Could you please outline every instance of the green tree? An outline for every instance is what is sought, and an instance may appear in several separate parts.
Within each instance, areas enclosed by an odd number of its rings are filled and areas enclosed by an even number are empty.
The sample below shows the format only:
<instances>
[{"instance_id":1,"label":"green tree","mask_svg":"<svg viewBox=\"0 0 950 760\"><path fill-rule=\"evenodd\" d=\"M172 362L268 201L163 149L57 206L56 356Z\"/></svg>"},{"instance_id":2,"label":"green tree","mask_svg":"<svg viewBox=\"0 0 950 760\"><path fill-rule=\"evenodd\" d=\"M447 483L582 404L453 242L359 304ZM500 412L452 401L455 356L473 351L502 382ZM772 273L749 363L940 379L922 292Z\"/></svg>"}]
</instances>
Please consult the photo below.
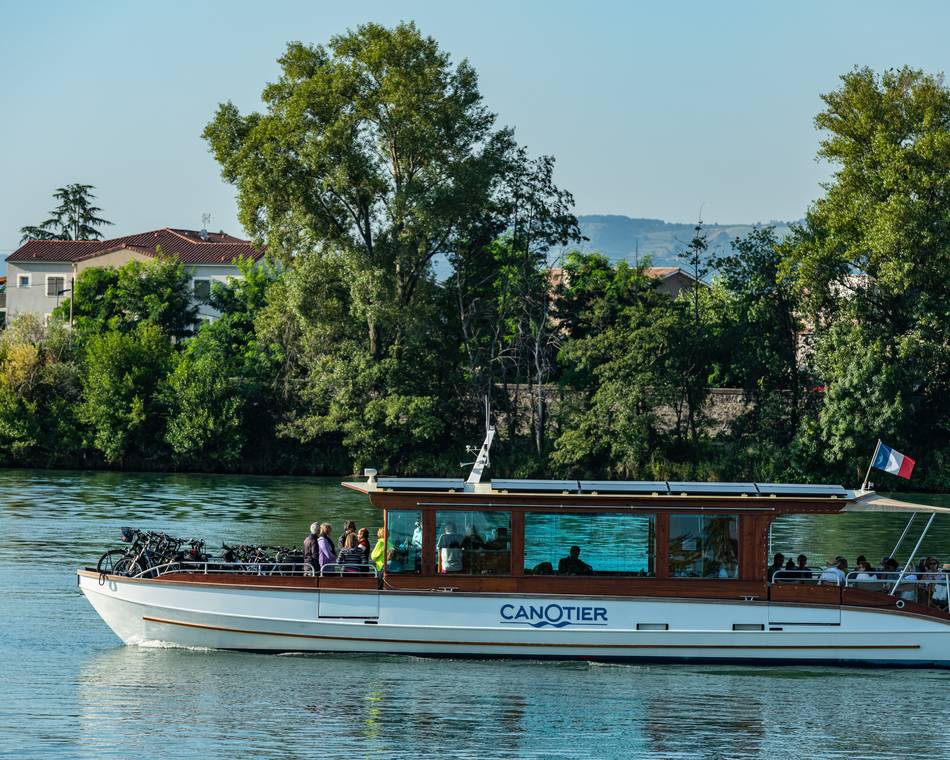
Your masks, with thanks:
<instances>
[{"instance_id":1,"label":"green tree","mask_svg":"<svg viewBox=\"0 0 950 760\"><path fill-rule=\"evenodd\" d=\"M85 372L82 380L83 400L79 407L79 418L90 428L90 443L109 464L122 464L131 459L137 462L155 461L165 452L163 441L165 424L160 392L173 358L173 347L168 337L155 324L141 325L131 332L112 331L90 336L85 351Z\"/></svg>"},{"instance_id":2,"label":"green tree","mask_svg":"<svg viewBox=\"0 0 950 760\"><path fill-rule=\"evenodd\" d=\"M143 261L133 260L117 269L96 267L83 270L74 283L74 302L72 314L76 331L81 335L94 335L110 330L132 332L140 325L155 325L168 335L178 339L191 335L198 320L198 308L192 298L191 275L177 257L164 256L159 245L156 257ZM61 320L68 320L70 315L70 297L59 305L54 313Z\"/></svg>"},{"instance_id":3,"label":"green tree","mask_svg":"<svg viewBox=\"0 0 950 760\"><path fill-rule=\"evenodd\" d=\"M10 465L35 465L44 466L74 464L81 460L82 432L76 413L80 397L80 369L75 351L67 331L56 321L45 327L35 316L27 314L16 318L0 336L0 462Z\"/></svg>"},{"instance_id":4,"label":"green tree","mask_svg":"<svg viewBox=\"0 0 950 760\"><path fill-rule=\"evenodd\" d=\"M26 226L21 229L21 242L31 239L48 240L98 240L103 238L99 228L114 224L99 216L102 209L92 204L96 196L91 193L95 186L86 184L74 183L56 190L53 196L60 204L50 212L50 217L36 226Z\"/></svg>"},{"instance_id":5,"label":"green tree","mask_svg":"<svg viewBox=\"0 0 950 760\"><path fill-rule=\"evenodd\" d=\"M815 361L821 383L829 388L817 419L802 429L809 445L820 450L824 461L840 472L857 472L870 454L878 435L887 435L891 444L920 456L919 475L942 488L948 482L936 464L947 460L950 449L950 306L947 290L950 272L950 93L942 78L904 67L878 75L869 69L856 69L842 77L842 87L823 96L825 108L815 120L823 134L819 154L836 169L823 197L815 202L789 244L785 271L797 281L815 330Z\"/></svg>"},{"instance_id":6,"label":"green tree","mask_svg":"<svg viewBox=\"0 0 950 760\"><path fill-rule=\"evenodd\" d=\"M500 232L499 221L491 218L492 196L502 181L514 149L510 131L494 128L495 117L483 106L474 70L465 62L453 66L448 55L410 23L390 29L369 23L346 35L333 37L327 47L291 43L281 60L282 76L263 91L267 113L241 116L233 104L223 104L204 133L228 181L237 185L241 222L272 254L287 261L303 253L319 252L330 245L352 257L361 285L352 295L366 328L368 350L373 358L381 357L389 345L398 341L410 321L435 257L471 247L473 237L486 243Z\"/></svg>"}]
</instances>

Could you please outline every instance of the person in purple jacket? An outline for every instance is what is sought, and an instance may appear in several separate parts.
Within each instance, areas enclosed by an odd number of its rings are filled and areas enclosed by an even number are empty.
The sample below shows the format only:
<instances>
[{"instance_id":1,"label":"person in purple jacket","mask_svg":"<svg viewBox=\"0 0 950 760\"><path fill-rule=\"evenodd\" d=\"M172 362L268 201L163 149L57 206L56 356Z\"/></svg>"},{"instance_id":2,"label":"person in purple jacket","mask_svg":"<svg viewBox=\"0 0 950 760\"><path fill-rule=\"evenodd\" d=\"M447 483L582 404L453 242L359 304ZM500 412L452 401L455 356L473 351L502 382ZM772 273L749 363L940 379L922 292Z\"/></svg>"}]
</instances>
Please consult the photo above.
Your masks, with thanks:
<instances>
[{"instance_id":1,"label":"person in purple jacket","mask_svg":"<svg viewBox=\"0 0 950 760\"><path fill-rule=\"evenodd\" d=\"M334 565L336 562L336 554L332 537L332 527L329 523L320 524L320 529L318 541L318 560L319 564L318 571L326 565Z\"/></svg>"}]
</instances>

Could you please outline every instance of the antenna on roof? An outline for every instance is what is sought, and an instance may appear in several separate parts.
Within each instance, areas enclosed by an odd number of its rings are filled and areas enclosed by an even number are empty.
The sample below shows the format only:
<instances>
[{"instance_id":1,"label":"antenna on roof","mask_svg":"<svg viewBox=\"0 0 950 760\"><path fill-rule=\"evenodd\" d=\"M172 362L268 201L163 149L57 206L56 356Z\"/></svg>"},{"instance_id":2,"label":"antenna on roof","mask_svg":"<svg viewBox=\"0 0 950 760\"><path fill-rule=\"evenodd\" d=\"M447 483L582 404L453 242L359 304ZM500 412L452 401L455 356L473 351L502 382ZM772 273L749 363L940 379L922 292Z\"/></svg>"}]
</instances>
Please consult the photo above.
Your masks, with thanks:
<instances>
[{"instance_id":1,"label":"antenna on roof","mask_svg":"<svg viewBox=\"0 0 950 760\"><path fill-rule=\"evenodd\" d=\"M208 240L209 236L207 228L210 224L212 217L210 213L202 213L202 228L198 236L204 241Z\"/></svg>"},{"instance_id":2,"label":"antenna on roof","mask_svg":"<svg viewBox=\"0 0 950 760\"><path fill-rule=\"evenodd\" d=\"M495 429L490 423L490 404L487 394L484 399L485 403L486 425L486 433L485 438L476 458L473 463L462 463L462 467L468 464L474 465L466 481L467 485L474 485L479 483L484 469L490 466L489 452L495 433ZM474 451L471 447L465 447L468 452Z\"/></svg>"}]
</instances>

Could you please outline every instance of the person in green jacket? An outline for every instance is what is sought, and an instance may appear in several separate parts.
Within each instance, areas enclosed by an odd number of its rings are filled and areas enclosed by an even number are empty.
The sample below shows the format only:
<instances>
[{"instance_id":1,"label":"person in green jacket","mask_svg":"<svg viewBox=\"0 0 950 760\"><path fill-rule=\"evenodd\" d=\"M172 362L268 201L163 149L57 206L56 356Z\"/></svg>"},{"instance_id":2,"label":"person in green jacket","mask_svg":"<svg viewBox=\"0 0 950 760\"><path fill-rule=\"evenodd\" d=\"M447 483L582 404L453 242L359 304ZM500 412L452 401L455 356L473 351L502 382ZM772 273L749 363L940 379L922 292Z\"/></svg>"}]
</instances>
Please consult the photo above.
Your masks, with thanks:
<instances>
[{"instance_id":1,"label":"person in green jacket","mask_svg":"<svg viewBox=\"0 0 950 760\"><path fill-rule=\"evenodd\" d=\"M385 539L385 531L382 527L377 530L377 541L371 552L370 559L376 566L377 570L381 572L385 563L388 552L388 543Z\"/></svg>"}]
</instances>

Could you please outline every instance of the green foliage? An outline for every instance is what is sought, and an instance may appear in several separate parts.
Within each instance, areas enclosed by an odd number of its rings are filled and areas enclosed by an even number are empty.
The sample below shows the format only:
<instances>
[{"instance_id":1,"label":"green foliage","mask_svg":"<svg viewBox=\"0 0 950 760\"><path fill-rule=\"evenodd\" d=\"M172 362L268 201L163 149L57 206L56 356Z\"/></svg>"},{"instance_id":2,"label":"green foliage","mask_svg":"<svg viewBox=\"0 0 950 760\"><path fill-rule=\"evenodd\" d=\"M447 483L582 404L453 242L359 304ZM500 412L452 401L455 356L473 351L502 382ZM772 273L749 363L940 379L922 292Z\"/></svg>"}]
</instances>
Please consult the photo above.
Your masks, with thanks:
<instances>
[{"instance_id":1,"label":"green foliage","mask_svg":"<svg viewBox=\"0 0 950 760\"><path fill-rule=\"evenodd\" d=\"M21 229L21 242L31 239L48 240L98 240L103 238L99 228L105 226L111 226L112 222L96 215L103 210L91 204L95 197L90 191L94 189L92 185L76 183L57 189L53 197L61 202L51 213L49 218L37 226L26 226Z\"/></svg>"},{"instance_id":2,"label":"green foliage","mask_svg":"<svg viewBox=\"0 0 950 760\"><path fill-rule=\"evenodd\" d=\"M169 338L156 325L141 325L132 332L109 331L89 338L85 354L85 372L82 379L83 399L79 407L79 418L90 428L90 443L109 464L120 463L130 455L142 459L155 458L163 453L154 447L164 427L160 390L172 360L173 347Z\"/></svg>"},{"instance_id":3,"label":"green foliage","mask_svg":"<svg viewBox=\"0 0 950 760\"><path fill-rule=\"evenodd\" d=\"M168 335L181 339L191 334L198 319L198 307L192 301L191 276L178 258L163 256L159 245L156 257L144 261L132 260L118 269L94 267L83 270L74 282L75 294L72 310L75 330L81 335L97 335L105 331L132 332L142 325L154 325ZM70 299L65 299L53 313L59 320L68 321L70 314Z\"/></svg>"}]
</instances>

